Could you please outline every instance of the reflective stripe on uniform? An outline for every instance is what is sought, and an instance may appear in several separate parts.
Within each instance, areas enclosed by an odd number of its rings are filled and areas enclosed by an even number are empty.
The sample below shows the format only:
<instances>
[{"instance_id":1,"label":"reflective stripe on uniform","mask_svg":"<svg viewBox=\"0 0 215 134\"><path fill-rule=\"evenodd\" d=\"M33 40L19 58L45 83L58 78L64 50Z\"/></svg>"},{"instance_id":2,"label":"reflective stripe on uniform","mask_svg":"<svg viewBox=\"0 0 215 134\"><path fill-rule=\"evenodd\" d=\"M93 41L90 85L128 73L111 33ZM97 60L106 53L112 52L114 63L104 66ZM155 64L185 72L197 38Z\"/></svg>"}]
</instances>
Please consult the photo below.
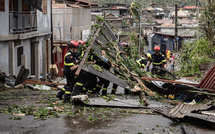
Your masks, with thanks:
<instances>
[{"instance_id":1,"label":"reflective stripe on uniform","mask_svg":"<svg viewBox=\"0 0 215 134\"><path fill-rule=\"evenodd\" d=\"M66 52L66 55L64 57L64 65L69 66L74 66L76 64L72 63L66 63L65 58L67 56L71 54L69 51L67 54Z\"/></svg>"},{"instance_id":2,"label":"reflective stripe on uniform","mask_svg":"<svg viewBox=\"0 0 215 134\"><path fill-rule=\"evenodd\" d=\"M94 92L92 90L88 90L89 94L90 93Z\"/></svg>"},{"instance_id":3,"label":"reflective stripe on uniform","mask_svg":"<svg viewBox=\"0 0 215 134\"><path fill-rule=\"evenodd\" d=\"M116 91L116 89L112 88L113 91Z\"/></svg>"},{"instance_id":4,"label":"reflective stripe on uniform","mask_svg":"<svg viewBox=\"0 0 215 134\"><path fill-rule=\"evenodd\" d=\"M80 58L84 58L83 57L85 53L85 51L82 51Z\"/></svg>"},{"instance_id":5,"label":"reflective stripe on uniform","mask_svg":"<svg viewBox=\"0 0 215 134\"><path fill-rule=\"evenodd\" d=\"M166 62L166 60L162 60L162 62Z\"/></svg>"},{"instance_id":6,"label":"reflective stripe on uniform","mask_svg":"<svg viewBox=\"0 0 215 134\"><path fill-rule=\"evenodd\" d=\"M84 91L88 91L87 90L84 86L83 89Z\"/></svg>"},{"instance_id":7,"label":"reflective stripe on uniform","mask_svg":"<svg viewBox=\"0 0 215 134\"><path fill-rule=\"evenodd\" d=\"M102 90L107 90L107 88L102 88Z\"/></svg>"},{"instance_id":8,"label":"reflective stripe on uniform","mask_svg":"<svg viewBox=\"0 0 215 134\"><path fill-rule=\"evenodd\" d=\"M96 90L96 88L93 88L93 90Z\"/></svg>"},{"instance_id":9,"label":"reflective stripe on uniform","mask_svg":"<svg viewBox=\"0 0 215 134\"><path fill-rule=\"evenodd\" d=\"M77 81L76 85L81 86L83 86L83 84L78 82Z\"/></svg>"},{"instance_id":10,"label":"reflective stripe on uniform","mask_svg":"<svg viewBox=\"0 0 215 134\"><path fill-rule=\"evenodd\" d=\"M61 89L64 91L66 91L66 89L64 88Z\"/></svg>"},{"instance_id":11,"label":"reflective stripe on uniform","mask_svg":"<svg viewBox=\"0 0 215 134\"><path fill-rule=\"evenodd\" d=\"M64 60L64 65L69 66L75 66L75 64L73 63L66 63Z\"/></svg>"},{"instance_id":12,"label":"reflective stripe on uniform","mask_svg":"<svg viewBox=\"0 0 215 134\"><path fill-rule=\"evenodd\" d=\"M152 63L155 65L159 65L163 63L161 62L159 63Z\"/></svg>"},{"instance_id":13,"label":"reflective stripe on uniform","mask_svg":"<svg viewBox=\"0 0 215 134\"><path fill-rule=\"evenodd\" d=\"M101 88L101 85L96 84L98 85L95 86Z\"/></svg>"},{"instance_id":14,"label":"reflective stripe on uniform","mask_svg":"<svg viewBox=\"0 0 215 134\"><path fill-rule=\"evenodd\" d=\"M65 91L65 94L71 94L71 92L69 91Z\"/></svg>"},{"instance_id":15,"label":"reflective stripe on uniform","mask_svg":"<svg viewBox=\"0 0 215 134\"><path fill-rule=\"evenodd\" d=\"M145 64L143 64L142 65L145 69Z\"/></svg>"},{"instance_id":16,"label":"reflective stripe on uniform","mask_svg":"<svg viewBox=\"0 0 215 134\"><path fill-rule=\"evenodd\" d=\"M137 62L141 68L141 62L140 64L141 59L137 60Z\"/></svg>"}]
</instances>

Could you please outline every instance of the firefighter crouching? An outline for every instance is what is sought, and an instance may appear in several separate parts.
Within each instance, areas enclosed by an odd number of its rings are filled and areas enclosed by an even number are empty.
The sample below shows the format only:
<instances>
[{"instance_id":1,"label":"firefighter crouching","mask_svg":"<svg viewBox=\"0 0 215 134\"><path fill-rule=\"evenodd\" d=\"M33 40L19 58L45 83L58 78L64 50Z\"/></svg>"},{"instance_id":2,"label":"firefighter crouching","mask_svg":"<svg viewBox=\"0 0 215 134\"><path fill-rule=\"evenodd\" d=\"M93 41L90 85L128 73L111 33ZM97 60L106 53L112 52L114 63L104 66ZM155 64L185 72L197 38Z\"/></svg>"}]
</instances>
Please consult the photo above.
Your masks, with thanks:
<instances>
[{"instance_id":1,"label":"firefighter crouching","mask_svg":"<svg viewBox=\"0 0 215 134\"><path fill-rule=\"evenodd\" d=\"M146 66L149 67L147 65L149 60L150 62L151 58L151 54L149 53L146 54L142 54L144 55L140 58L137 58L136 61L141 69L144 70Z\"/></svg>"},{"instance_id":2,"label":"firefighter crouching","mask_svg":"<svg viewBox=\"0 0 215 134\"><path fill-rule=\"evenodd\" d=\"M79 59L78 61L77 53L78 43L76 41L72 40L73 41L68 42L68 49L69 49L64 57L64 65L63 72L66 77L67 84L64 86L60 92L58 92L57 97L62 100L62 96L64 95L64 102L66 102L70 101L71 95L71 93L76 82L75 77L75 73L78 67ZM65 92L65 96L64 94Z\"/></svg>"},{"instance_id":3,"label":"firefighter crouching","mask_svg":"<svg viewBox=\"0 0 215 134\"><path fill-rule=\"evenodd\" d=\"M152 73L160 75L160 73L163 71L159 70L163 68L166 69L166 61L164 56L162 56L162 54L160 52L160 48L159 46L155 46L154 48L154 52L156 53L152 54L151 58L152 57L150 61L149 59L149 64L147 66L147 71L149 71L149 67L151 63L152 62L153 62L153 66L151 71Z\"/></svg>"}]
</instances>

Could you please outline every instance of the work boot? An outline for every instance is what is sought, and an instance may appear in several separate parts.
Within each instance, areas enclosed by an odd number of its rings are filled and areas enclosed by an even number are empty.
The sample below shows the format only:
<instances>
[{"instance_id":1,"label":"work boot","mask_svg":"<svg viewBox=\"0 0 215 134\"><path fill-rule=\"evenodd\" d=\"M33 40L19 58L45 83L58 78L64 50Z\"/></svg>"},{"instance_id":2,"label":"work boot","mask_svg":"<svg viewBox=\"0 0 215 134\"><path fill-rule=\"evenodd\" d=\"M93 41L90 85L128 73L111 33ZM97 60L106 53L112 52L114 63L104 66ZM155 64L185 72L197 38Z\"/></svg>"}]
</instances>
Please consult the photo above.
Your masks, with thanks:
<instances>
[{"instance_id":1,"label":"work boot","mask_svg":"<svg viewBox=\"0 0 215 134\"><path fill-rule=\"evenodd\" d=\"M107 90L102 90L102 96L107 96Z\"/></svg>"},{"instance_id":2,"label":"work boot","mask_svg":"<svg viewBox=\"0 0 215 134\"><path fill-rule=\"evenodd\" d=\"M64 101L62 101L66 103L70 102L71 96L71 94L65 94L64 97Z\"/></svg>"},{"instance_id":3,"label":"work boot","mask_svg":"<svg viewBox=\"0 0 215 134\"><path fill-rule=\"evenodd\" d=\"M56 96L58 98L61 100L63 99L62 96L64 95L65 91L62 90L58 92Z\"/></svg>"}]
</instances>

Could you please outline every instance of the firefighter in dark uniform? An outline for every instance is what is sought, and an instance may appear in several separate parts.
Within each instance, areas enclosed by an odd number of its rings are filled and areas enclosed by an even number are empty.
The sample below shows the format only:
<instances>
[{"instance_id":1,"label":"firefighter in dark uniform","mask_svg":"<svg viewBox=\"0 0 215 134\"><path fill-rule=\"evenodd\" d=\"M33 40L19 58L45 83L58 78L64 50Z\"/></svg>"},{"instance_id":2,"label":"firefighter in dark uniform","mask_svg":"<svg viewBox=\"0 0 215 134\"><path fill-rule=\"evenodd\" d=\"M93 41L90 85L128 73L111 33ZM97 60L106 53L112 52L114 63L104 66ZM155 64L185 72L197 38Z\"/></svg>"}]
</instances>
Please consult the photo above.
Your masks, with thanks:
<instances>
[{"instance_id":1,"label":"firefighter in dark uniform","mask_svg":"<svg viewBox=\"0 0 215 134\"><path fill-rule=\"evenodd\" d=\"M77 63L79 63L78 56L77 58L77 53L78 43L76 41L72 40L73 41L68 42L68 44L67 44L69 49L64 57L64 65L63 72L66 77L67 83L64 87L63 89L62 87L62 91L60 91L57 95L58 98L61 99L62 99L63 94L65 93L64 98L64 102L66 102L70 101L71 95L71 93L76 82L75 80L75 76L74 75L78 67Z\"/></svg>"},{"instance_id":2,"label":"firefighter in dark uniform","mask_svg":"<svg viewBox=\"0 0 215 134\"><path fill-rule=\"evenodd\" d=\"M146 68L147 63L147 59L146 58L142 56L141 58L137 58L136 61L141 69L144 70L145 66Z\"/></svg>"},{"instance_id":3,"label":"firefighter in dark uniform","mask_svg":"<svg viewBox=\"0 0 215 134\"><path fill-rule=\"evenodd\" d=\"M151 63L152 61L153 63L153 67L151 71L152 73L160 75L159 70L162 68L166 69L166 60L164 56L162 56L162 54L160 52L160 48L159 46L155 46L154 48L154 52L156 53L152 54L151 58L152 56L152 58L149 62L149 64L147 66L148 69Z\"/></svg>"},{"instance_id":4,"label":"firefighter in dark uniform","mask_svg":"<svg viewBox=\"0 0 215 134\"><path fill-rule=\"evenodd\" d=\"M87 78L85 86L84 87L86 91L87 89L87 92L91 94L96 93L97 78L97 76L93 74L89 73L86 73L86 76ZM88 61L93 63L94 64L97 62L95 61L99 59L98 58L92 54L89 56L89 57Z\"/></svg>"},{"instance_id":5,"label":"firefighter in dark uniform","mask_svg":"<svg viewBox=\"0 0 215 134\"><path fill-rule=\"evenodd\" d=\"M98 95L100 91L102 88L102 95L105 96L107 95L107 87L108 87L110 82L100 77L98 77L99 81L98 81L96 86L96 90L93 90L93 93L98 93ZM107 70L109 70L111 66L104 62L109 62L108 59L107 60L104 56L100 56L100 58L96 57L98 56L93 56L93 58L96 62L96 64L100 66L101 67L102 67ZM106 51L102 50L103 55L106 53L104 52ZM104 60L101 60L102 59Z\"/></svg>"},{"instance_id":6,"label":"firefighter in dark uniform","mask_svg":"<svg viewBox=\"0 0 215 134\"><path fill-rule=\"evenodd\" d=\"M88 73L83 70L81 70L81 71L76 81L77 81L75 85L75 87L72 93L72 96L77 95L81 93L86 93L86 89L85 89L84 85L86 82L86 73ZM84 41L80 40L76 43L78 43L78 48L79 48L77 52L77 56L80 61L83 57L86 51L84 47L85 43Z\"/></svg>"}]
</instances>

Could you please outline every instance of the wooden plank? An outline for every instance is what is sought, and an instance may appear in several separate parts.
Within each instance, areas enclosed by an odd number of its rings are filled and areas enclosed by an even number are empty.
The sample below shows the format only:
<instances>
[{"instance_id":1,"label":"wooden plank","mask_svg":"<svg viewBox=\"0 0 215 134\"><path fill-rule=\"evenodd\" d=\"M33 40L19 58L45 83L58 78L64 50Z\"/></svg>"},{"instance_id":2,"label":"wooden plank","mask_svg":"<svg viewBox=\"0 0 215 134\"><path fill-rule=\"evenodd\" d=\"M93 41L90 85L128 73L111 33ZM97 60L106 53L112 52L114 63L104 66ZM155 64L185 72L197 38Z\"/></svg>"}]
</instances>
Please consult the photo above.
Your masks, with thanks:
<instances>
[{"instance_id":1,"label":"wooden plank","mask_svg":"<svg viewBox=\"0 0 215 134\"><path fill-rule=\"evenodd\" d=\"M98 35L101 29L101 27L99 27L94 35L93 39L91 43L88 47L87 50L84 55L81 61L75 74L75 77L79 76L79 74L88 56L89 52L91 49L94 43L95 42ZM104 22L103 23L102 21L101 26L103 26Z\"/></svg>"},{"instance_id":2,"label":"wooden plank","mask_svg":"<svg viewBox=\"0 0 215 134\"><path fill-rule=\"evenodd\" d=\"M33 84L46 85L66 85L66 83L52 83L44 81L36 80L30 79L28 79L21 84Z\"/></svg>"},{"instance_id":3,"label":"wooden plank","mask_svg":"<svg viewBox=\"0 0 215 134\"><path fill-rule=\"evenodd\" d=\"M27 79L27 75L28 76L30 72L28 68L27 70L24 66L22 66L19 73L15 82L15 85L13 86L15 86L23 82Z\"/></svg>"},{"instance_id":4,"label":"wooden plank","mask_svg":"<svg viewBox=\"0 0 215 134\"><path fill-rule=\"evenodd\" d=\"M137 77L133 76L133 77L143 89L143 90L147 95L152 96L156 96L155 92L154 92L147 88L141 80Z\"/></svg>"},{"instance_id":5,"label":"wooden plank","mask_svg":"<svg viewBox=\"0 0 215 134\"><path fill-rule=\"evenodd\" d=\"M82 68L83 70L95 75L100 77L106 80L116 84L124 88L129 89L130 89L129 85L123 80L119 78L113 74L109 72L110 71L104 69L104 71L102 72L100 72L96 70L90 65L86 66L88 67L85 66Z\"/></svg>"},{"instance_id":6,"label":"wooden plank","mask_svg":"<svg viewBox=\"0 0 215 134\"><path fill-rule=\"evenodd\" d=\"M8 45L8 52L9 62L8 60L9 66L9 72L10 76L9 74L10 79L12 79L14 74L15 74L15 55L14 42L9 42Z\"/></svg>"},{"instance_id":7,"label":"wooden plank","mask_svg":"<svg viewBox=\"0 0 215 134\"><path fill-rule=\"evenodd\" d=\"M106 22L105 21L104 25L106 29L107 29L110 36L113 40L114 41L118 40L117 39L113 32Z\"/></svg>"},{"instance_id":8,"label":"wooden plank","mask_svg":"<svg viewBox=\"0 0 215 134\"><path fill-rule=\"evenodd\" d=\"M163 79L153 78L145 77L141 77L142 80L150 80L157 81L161 81L169 83L183 84L184 84L193 86L198 87L198 84L192 83L183 82L179 81L169 80Z\"/></svg>"}]
</instances>

